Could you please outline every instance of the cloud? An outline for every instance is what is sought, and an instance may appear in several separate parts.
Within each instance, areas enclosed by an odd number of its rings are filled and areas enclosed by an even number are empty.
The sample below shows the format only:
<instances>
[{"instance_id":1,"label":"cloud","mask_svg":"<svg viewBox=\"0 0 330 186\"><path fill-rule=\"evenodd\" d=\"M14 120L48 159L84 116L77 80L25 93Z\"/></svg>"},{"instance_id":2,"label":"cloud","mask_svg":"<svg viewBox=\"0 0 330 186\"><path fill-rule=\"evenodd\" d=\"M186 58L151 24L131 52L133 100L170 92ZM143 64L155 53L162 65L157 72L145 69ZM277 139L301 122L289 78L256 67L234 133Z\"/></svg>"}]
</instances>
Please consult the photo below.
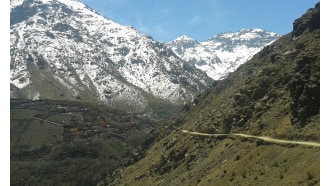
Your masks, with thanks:
<instances>
[{"instance_id":1,"label":"cloud","mask_svg":"<svg viewBox=\"0 0 330 186\"><path fill-rule=\"evenodd\" d=\"M138 12L135 15L136 19L137 29L138 30L144 33L149 34L151 32L151 28L150 28L147 26L146 25L143 21L144 17L143 14L142 14Z\"/></svg>"},{"instance_id":2,"label":"cloud","mask_svg":"<svg viewBox=\"0 0 330 186\"><path fill-rule=\"evenodd\" d=\"M165 24L157 24L159 25L155 25L154 30L155 34L157 35L157 39L163 41L170 41L168 40L172 39L172 35L168 28L169 27Z\"/></svg>"},{"instance_id":3,"label":"cloud","mask_svg":"<svg viewBox=\"0 0 330 186\"><path fill-rule=\"evenodd\" d=\"M168 41L173 38L171 31L169 30L171 21L170 23L169 21L166 22L151 22L150 24L150 20L146 20L144 15L140 13L137 13L135 17L136 17L136 25L137 23L136 29L143 33L144 33L153 37L155 40L164 42Z\"/></svg>"},{"instance_id":4,"label":"cloud","mask_svg":"<svg viewBox=\"0 0 330 186\"><path fill-rule=\"evenodd\" d=\"M188 20L187 24L190 25L197 25L203 22L203 19L202 18L198 16L194 16L194 17L189 20Z\"/></svg>"},{"instance_id":5,"label":"cloud","mask_svg":"<svg viewBox=\"0 0 330 186\"><path fill-rule=\"evenodd\" d=\"M88 0L80 0L80 1L96 11L96 12L105 17L112 19L114 19L116 14L114 12L124 6L127 0Z\"/></svg>"}]
</instances>

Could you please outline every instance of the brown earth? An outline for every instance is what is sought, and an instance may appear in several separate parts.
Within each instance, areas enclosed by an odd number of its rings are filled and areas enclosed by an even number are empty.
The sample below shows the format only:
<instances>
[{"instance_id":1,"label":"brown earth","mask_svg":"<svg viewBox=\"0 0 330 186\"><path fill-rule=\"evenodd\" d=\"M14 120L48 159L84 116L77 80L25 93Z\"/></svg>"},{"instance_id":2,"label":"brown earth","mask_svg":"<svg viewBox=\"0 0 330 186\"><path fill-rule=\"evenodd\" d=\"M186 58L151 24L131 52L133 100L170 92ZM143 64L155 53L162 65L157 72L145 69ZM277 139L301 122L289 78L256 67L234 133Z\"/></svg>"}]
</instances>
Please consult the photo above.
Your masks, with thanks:
<instances>
[{"instance_id":1,"label":"brown earth","mask_svg":"<svg viewBox=\"0 0 330 186\"><path fill-rule=\"evenodd\" d=\"M209 134L245 134L255 136L266 136L280 140L293 141L320 142L320 40L319 15L320 4L318 3L314 8L307 11L305 15L295 21L293 32L285 35L272 44L266 47L225 79L213 83L212 87L196 97L193 103L185 105L183 111L161 128L154 129L149 140L150 147L139 161L129 166L118 169L113 175L97 185L176 185L180 186L187 185L320 185L320 148L318 147L295 144L283 144L268 142L261 139L236 137L231 135L225 136L193 135L180 131L185 130Z\"/></svg>"}]
</instances>

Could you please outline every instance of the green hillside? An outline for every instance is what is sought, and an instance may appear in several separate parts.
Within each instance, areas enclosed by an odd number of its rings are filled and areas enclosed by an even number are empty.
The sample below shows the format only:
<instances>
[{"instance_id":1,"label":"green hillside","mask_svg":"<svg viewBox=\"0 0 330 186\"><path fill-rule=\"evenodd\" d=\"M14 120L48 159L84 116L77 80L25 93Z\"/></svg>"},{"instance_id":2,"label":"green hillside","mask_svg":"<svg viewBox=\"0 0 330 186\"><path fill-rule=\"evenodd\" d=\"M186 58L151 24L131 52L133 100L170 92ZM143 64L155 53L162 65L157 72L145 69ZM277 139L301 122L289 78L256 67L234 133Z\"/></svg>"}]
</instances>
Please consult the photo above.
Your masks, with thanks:
<instances>
[{"instance_id":1,"label":"green hillside","mask_svg":"<svg viewBox=\"0 0 330 186\"><path fill-rule=\"evenodd\" d=\"M156 126L156 122L136 114L130 114L104 106L90 103L75 102L67 101L41 100L34 101L30 100L11 100L10 115L10 179L11 185L95 185L120 166L134 162L138 158L143 147L144 142L151 129Z\"/></svg>"},{"instance_id":2,"label":"green hillside","mask_svg":"<svg viewBox=\"0 0 330 186\"><path fill-rule=\"evenodd\" d=\"M193 103L185 105L184 110L164 126L151 131L150 147L144 154L143 158L134 164L118 169L116 172L98 185L157 185L161 186L174 185L305 185L320 185L320 147L294 144L281 144L260 139L235 136L205 136L189 133L184 130L210 134L245 134L257 136L266 136L271 138L292 141L320 142L320 4L318 3L314 8L309 10L300 18L293 22L293 31L265 48L225 79L214 83L211 88L196 97Z\"/></svg>"}]
</instances>

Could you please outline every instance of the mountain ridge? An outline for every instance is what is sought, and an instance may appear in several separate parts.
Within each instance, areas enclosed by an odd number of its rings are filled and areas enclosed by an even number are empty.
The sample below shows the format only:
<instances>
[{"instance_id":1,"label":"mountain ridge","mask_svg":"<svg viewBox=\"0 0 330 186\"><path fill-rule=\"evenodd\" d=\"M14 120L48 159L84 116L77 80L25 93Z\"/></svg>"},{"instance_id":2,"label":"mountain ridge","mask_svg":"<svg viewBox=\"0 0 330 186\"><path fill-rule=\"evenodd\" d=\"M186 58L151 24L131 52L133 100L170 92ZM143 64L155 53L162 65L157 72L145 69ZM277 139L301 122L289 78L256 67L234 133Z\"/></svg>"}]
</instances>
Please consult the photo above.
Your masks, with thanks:
<instances>
[{"instance_id":1,"label":"mountain ridge","mask_svg":"<svg viewBox=\"0 0 330 186\"><path fill-rule=\"evenodd\" d=\"M279 38L281 36L273 32L269 32L262 29L257 28L245 29L247 28L234 32L229 32L219 33L204 41L199 42L187 36L181 36L174 40L166 44L172 48L175 53L183 59L197 68L206 72L208 76L216 80L223 78L238 68L242 64L244 63L264 47L270 44Z\"/></svg>"},{"instance_id":2,"label":"mountain ridge","mask_svg":"<svg viewBox=\"0 0 330 186\"><path fill-rule=\"evenodd\" d=\"M40 1L34 0L25 0L23 1L11 1L11 61L11 84L20 89L25 98L36 99L40 98L53 99L86 100L95 101L114 106L121 106L132 110L148 110L153 102L169 102L177 104L183 104L192 99L193 95L202 91L213 81L203 72L186 63L179 58L168 48L163 44L154 40L150 36L143 34L129 26L121 25L98 14L79 1L45 0Z\"/></svg>"}]
</instances>

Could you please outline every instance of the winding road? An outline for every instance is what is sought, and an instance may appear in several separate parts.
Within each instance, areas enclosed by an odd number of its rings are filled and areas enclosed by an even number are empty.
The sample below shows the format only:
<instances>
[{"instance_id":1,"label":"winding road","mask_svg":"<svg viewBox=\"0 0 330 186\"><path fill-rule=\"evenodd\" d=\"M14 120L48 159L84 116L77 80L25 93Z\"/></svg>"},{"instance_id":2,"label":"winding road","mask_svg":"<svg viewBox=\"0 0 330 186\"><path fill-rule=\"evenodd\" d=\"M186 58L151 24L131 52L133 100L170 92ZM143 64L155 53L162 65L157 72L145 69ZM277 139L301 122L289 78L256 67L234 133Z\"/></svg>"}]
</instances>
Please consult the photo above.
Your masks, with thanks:
<instances>
[{"instance_id":1,"label":"winding road","mask_svg":"<svg viewBox=\"0 0 330 186\"><path fill-rule=\"evenodd\" d=\"M282 144L296 144L310 146L316 147L320 147L320 143L315 142L303 141L286 140L276 139L268 137L262 136L256 136L244 134L239 133L227 134L213 134L194 132L186 130L181 130L181 132L194 135L205 136L237 136L247 138L253 138L262 140L268 142Z\"/></svg>"},{"instance_id":2,"label":"winding road","mask_svg":"<svg viewBox=\"0 0 330 186\"><path fill-rule=\"evenodd\" d=\"M47 122L54 125L62 127L65 127L63 126L65 125L61 124L47 120L35 117L33 117L34 119L42 121Z\"/></svg>"}]
</instances>

